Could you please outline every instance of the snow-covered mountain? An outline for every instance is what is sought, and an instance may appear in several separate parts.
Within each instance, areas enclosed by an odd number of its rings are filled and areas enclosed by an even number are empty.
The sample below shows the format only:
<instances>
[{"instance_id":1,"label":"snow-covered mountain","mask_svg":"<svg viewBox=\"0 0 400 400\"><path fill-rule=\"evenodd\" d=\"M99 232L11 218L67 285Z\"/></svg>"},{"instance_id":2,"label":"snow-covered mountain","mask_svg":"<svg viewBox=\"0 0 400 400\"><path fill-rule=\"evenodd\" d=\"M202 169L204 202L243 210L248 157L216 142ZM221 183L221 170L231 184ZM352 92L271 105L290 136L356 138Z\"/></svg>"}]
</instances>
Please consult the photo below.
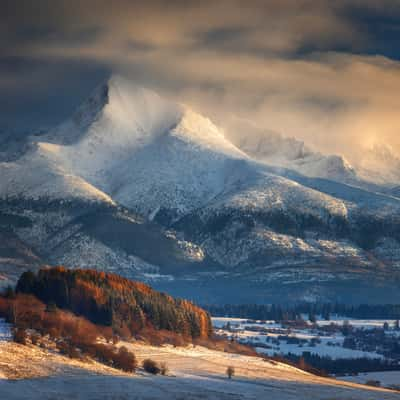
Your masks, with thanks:
<instances>
[{"instance_id":1,"label":"snow-covered mountain","mask_svg":"<svg viewBox=\"0 0 400 400\"><path fill-rule=\"evenodd\" d=\"M296 171L308 177L314 177L325 178L341 182L352 183L357 182L358 178L356 170L343 155L326 155L314 150L304 142L292 137L286 137L279 133L261 128L249 121L232 116L224 126L230 139L239 148L251 157L263 163Z\"/></svg>"},{"instance_id":2,"label":"snow-covered mountain","mask_svg":"<svg viewBox=\"0 0 400 400\"><path fill-rule=\"evenodd\" d=\"M4 195L49 196L54 197L55 193L101 200L116 201L145 215L155 214L157 208L165 207L181 213L200 206L219 193L230 174L229 161L246 158L245 154L229 142L212 122L184 106L167 101L150 91L136 86L119 77L113 77L104 85L100 86L90 98L81 106L72 119L39 138L33 137L34 147L16 162L2 165L3 178L0 184L0 193Z\"/></svg>"},{"instance_id":3,"label":"snow-covered mountain","mask_svg":"<svg viewBox=\"0 0 400 400\"><path fill-rule=\"evenodd\" d=\"M379 292L384 286L387 297L394 296L387 276L396 277L400 266L400 200L376 184L371 185L341 156L319 154L300 141L272 133L254 134L246 124L235 130L221 129L208 119L185 106L165 99L118 76L114 76L96 90L71 118L55 128L28 138L19 150L12 146L12 156L3 155L0 165L0 230L10 232L44 262L117 270L124 275L148 280L172 292L214 302L222 297L235 299L238 281L243 287L243 301L265 301L290 291L298 298L349 296L349 288L359 285L357 297L361 298L372 289Z\"/></svg>"}]
</instances>

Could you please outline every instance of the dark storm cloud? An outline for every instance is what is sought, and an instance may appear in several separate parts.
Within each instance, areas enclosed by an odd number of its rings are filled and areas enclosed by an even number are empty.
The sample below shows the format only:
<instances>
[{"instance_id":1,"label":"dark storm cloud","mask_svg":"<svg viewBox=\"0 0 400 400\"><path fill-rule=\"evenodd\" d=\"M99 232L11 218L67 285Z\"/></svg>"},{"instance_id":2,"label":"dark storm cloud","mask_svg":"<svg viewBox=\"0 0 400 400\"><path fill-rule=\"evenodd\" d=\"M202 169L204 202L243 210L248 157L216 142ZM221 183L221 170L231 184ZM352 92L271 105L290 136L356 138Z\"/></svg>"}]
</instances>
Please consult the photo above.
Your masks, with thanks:
<instances>
[{"instance_id":1,"label":"dark storm cloud","mask_svg":"<svg viewBox=\"0 0 400 400\"><path fill-rule=\"evenodd\" d=\"M400 88L399 54L398 45L400 38L400 3L396 0L323 0L183 1L81 1L71 0L3 1L0 25L0 93L5 113L0 114L0 124L53 123L67 116L89 91L111 71L120 71L143 83L191 104L222 122L231 113L236 113L274 130L312 140L319 148L339 150L348 142L370 141L379 136L400 146L396 138L399 128L397 99Z\"/></svg>"}]
</instances>

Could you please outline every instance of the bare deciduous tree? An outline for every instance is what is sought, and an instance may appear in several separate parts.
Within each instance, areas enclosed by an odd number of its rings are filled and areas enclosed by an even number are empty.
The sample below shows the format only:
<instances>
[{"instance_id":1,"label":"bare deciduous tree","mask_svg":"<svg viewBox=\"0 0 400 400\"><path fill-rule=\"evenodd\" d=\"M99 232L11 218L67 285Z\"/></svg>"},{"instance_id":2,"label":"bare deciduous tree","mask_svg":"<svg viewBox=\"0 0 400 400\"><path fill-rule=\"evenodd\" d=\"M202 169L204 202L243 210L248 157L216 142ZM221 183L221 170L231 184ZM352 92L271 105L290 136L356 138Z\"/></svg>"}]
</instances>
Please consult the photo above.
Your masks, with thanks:
<instances>
[{"instance_id":1,"label":"bare deciduous tree","mask_svg":"<svg viewBox=\"0 0 400 400\"><path fill-rule=\"evenodd\" d=\"M228 366L226 370L226 373L229 379L231 379L235 374L235 370L233 366Z\"/></svg>"}]
</instances>

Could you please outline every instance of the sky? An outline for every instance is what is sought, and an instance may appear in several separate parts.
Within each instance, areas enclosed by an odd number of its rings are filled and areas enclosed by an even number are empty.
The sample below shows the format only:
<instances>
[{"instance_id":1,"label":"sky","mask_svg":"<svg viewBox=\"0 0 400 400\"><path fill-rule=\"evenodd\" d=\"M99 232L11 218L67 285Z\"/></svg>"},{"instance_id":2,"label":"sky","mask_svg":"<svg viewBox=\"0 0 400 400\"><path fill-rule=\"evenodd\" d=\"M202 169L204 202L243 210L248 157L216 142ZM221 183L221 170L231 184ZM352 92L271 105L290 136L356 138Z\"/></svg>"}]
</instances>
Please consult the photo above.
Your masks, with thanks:
<instances>
[{"instance_id":1,"label":"sky","mask_svg":"<svg viewBox=\"0 0 400 400\"><path fill-rule=\"evenodd\" d=\"M387 143L400 153L400 0L224 0L202 1L52 0L1 0L0 27L0 130L5 131L22 130L28 132L39 127L50 127L68 117L96 86L113 73L123 74L136 82L189 105L196 110L205 114L226 129L235 126L227 122L238 119L248 121L263 130L276 132L303 140L324 153L337 153L356 158L363 149L376 143Z\"/></svg>"}]
</instances>

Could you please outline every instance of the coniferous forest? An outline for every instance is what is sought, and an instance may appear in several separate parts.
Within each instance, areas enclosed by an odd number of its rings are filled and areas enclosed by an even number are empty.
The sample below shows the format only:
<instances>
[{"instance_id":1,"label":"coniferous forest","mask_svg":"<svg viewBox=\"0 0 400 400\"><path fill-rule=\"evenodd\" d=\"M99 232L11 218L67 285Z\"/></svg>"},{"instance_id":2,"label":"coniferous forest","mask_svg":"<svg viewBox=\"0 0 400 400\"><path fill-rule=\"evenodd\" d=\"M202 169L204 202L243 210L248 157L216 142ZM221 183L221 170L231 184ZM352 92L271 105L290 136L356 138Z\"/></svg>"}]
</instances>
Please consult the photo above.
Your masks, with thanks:
<instances>
[{"instance_id":1,"label":"coniferous forest","mask_svg":"<svg viewBox=\"0 0 400 400\"><path fill-rule=\"evenodd\" d=\"M144 329L165 330L181 334L186 337L197 338L209 338L212 332L212 324L208 313L186 300L176 299L166 294L155 291L148 285L123 278L117 275L91 270L76 269L72 270L60 267L40 269L37 274L29 271L22 274L16 287L16 292L33 295L48 305L53 305L61 309L65 309L84 317L95 324L111 327L115 330L124 330L134 334L138 333Z\"/></svg>"}]
</instances>

